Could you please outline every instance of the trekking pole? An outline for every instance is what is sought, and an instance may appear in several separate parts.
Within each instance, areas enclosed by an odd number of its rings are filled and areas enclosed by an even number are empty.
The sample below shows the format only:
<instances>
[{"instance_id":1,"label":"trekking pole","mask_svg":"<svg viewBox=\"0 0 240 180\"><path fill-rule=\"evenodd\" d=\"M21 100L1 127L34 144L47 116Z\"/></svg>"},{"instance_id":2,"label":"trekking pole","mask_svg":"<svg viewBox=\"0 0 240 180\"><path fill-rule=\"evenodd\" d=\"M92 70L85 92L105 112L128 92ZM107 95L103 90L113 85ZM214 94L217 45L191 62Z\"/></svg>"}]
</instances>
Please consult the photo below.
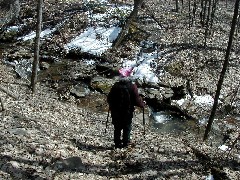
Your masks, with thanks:
<instances>
[{"instance_id":1,"label":"trekking pole","mask_svg":"<svg viewBox=\"0 0 240 180\"><path fill-rule=\"evenodd\" d=\"M144 130L143 134L145 137L145 120L144 111L144 107L142 108L143 112L143 124Z\"/></svg>"},{"instance_id":2,"label":"trekking pole","mask_svg":"<svg viewBox=\"0 0 240 180\"><path fill-rule=\"evenodd\" d=\"M106 123L105 134L107 132L107 128L109 119L110 109L108 109L107 119Z\"/></svg>"}]
</instances>

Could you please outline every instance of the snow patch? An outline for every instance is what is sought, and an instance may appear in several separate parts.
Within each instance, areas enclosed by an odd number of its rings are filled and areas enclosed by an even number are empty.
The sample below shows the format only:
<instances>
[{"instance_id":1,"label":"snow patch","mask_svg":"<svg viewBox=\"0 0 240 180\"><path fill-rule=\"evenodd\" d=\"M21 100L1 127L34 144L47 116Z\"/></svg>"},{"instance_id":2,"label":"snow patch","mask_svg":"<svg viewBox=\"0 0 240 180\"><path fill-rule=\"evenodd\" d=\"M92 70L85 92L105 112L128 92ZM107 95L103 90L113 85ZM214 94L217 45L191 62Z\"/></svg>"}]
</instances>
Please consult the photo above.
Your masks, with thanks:
<instances>
[{"instance_id":1,"label":"snow patch","mask_svg":"<svg viewBox=\"0 0 240 180\"><path fill-rule=\"evenodd\" d=\"M227 151L229 148L229 147L225 145L220 145L222 146L217 147L223 151Z\"/></svg>"},{"instance_id":2,"label":"snow patch","mask_svg":"<svg viewBox=\"0 0 240 180\"><path fill-rule=\"evenodd\" d=\"M65 49L68 51L72 49L76 49L80 48L82 52L87 52L91 54L98 55L100 55L113 45L112 44L113 40L115 40L121 29L122 28L117 27L113 27L107 28L103 27L99 27L95 28L91 27L89 28L87 28L83 33L78 36L65 46Z\"/></svg>"},{"instance_id":3,"label":"snow patch","mask_svg":"<svg viewBox=\"0 0 240 180\"><path fill-rule=\"evenodd\" d=\"M20 40L27 41L35 38L36 36L36 32L34 31L25 36L19 37L18 40ZM54 28L52 29L48 28L46 29L40 33L40 38L42 38L53 33L53 32L57 30Z\"/></svg>"}]
</instances>

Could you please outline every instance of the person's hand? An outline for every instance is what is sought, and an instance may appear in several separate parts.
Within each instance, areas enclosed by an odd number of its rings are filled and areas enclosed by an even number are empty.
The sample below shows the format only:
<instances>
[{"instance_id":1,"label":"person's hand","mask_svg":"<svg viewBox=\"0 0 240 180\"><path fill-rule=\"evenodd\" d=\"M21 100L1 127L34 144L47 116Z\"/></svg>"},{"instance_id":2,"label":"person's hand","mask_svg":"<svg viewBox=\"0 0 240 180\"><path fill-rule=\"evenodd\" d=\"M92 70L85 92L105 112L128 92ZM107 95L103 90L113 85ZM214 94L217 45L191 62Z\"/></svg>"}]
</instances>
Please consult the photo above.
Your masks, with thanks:
<instances>
[{"instance_id":1,"label":"person's hand","mask_svg":"<svg viewBox=\"0 0 240 180\"><path fill-rule=\"evenodd\" d=\"M143 102L144 106L146 106L146 101L144 99Z\"/></svg>"},{"instance_id":2,"label":"person's hand","mask_svg":"<svg viewBox=\"0 0 240 180\"><path fill-rule=\"evenodd\" d=\"M140 97L145 107L146 103L144 95L140 94Z\"/></svg>"}]
</instances>

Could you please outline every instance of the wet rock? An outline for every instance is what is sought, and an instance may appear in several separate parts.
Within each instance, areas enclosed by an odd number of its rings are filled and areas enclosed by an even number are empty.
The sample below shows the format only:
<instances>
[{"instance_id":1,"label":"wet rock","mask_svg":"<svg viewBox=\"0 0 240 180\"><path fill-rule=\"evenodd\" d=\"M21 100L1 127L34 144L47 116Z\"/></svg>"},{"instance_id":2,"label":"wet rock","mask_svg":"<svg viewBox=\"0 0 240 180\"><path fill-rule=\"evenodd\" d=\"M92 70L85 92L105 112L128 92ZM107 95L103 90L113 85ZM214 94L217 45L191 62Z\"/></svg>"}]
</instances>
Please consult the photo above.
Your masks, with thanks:
<instances>
[{"instance_id":1,"label":"wet rock","mask_svg":"<svg viewBox=\"0 0 240 180\"><path fill-rule=\"evenodd\" d=\"M89 82L92 77L95 76L96 73L95 68L95 61L90 59L90 60L75 61L71 62L67 62L67 67L68 68L64 69L65 74L69 74L69 76L66 76L66 79L73 79L77 81L81 81L82 80L87 83L88 82Z\"/></svg>"},{"instance_id":2,"label":"wet rock","mask_svg":"<svg viewBox=\"0 0 240 180\"><path fill-rule=\"evenodd\" d=\"M108 94L110 90L110 89L114 83L115 81L116 80L106 78L99 76L94 77L91 81L91 87L96 90L105 94Z\"/></svg>"},{"instance_id":3,"label":"wet rock","mask_svg":"<svg viewBox=\"0 0 240 180\"><path fill-rule=\"evenodd\" d=\"M82 98L89 94L90 92L90 91L87 86L88 85L81 84L74 86L70 91L70 93L78 98Z\"/></svg>"}]
</instances>

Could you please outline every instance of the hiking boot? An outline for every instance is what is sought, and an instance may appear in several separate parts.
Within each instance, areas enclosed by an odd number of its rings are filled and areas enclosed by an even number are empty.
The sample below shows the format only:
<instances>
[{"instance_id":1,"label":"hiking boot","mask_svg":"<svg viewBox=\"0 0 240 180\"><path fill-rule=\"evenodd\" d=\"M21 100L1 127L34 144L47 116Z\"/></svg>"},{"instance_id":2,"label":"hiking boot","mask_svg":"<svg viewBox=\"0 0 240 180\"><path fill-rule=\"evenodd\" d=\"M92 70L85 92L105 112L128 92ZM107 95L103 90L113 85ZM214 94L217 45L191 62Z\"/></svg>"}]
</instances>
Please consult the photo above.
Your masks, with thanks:
<instances>
[{"instance_id":1,"label":"hiking boot","mask_svg":"<svg viewBox=\"0 0 240 180\"><path fill-rule=\"evenodd\" d=\"M136 145L134 143L130 142L126 144L122 144L124 145L121 147L125 148L130 147L134 147Z\"/></svg>"},{"instance_id":2,"label":"hiking boot","mask_svg":"<svg viewBox=\"0 0 240 180\"><path fill-rule=\"evenodd\" d=\"M115 149L119 148L120 149L124 146L121 144L115 144Z\"/></svg>"}]
</instances>

